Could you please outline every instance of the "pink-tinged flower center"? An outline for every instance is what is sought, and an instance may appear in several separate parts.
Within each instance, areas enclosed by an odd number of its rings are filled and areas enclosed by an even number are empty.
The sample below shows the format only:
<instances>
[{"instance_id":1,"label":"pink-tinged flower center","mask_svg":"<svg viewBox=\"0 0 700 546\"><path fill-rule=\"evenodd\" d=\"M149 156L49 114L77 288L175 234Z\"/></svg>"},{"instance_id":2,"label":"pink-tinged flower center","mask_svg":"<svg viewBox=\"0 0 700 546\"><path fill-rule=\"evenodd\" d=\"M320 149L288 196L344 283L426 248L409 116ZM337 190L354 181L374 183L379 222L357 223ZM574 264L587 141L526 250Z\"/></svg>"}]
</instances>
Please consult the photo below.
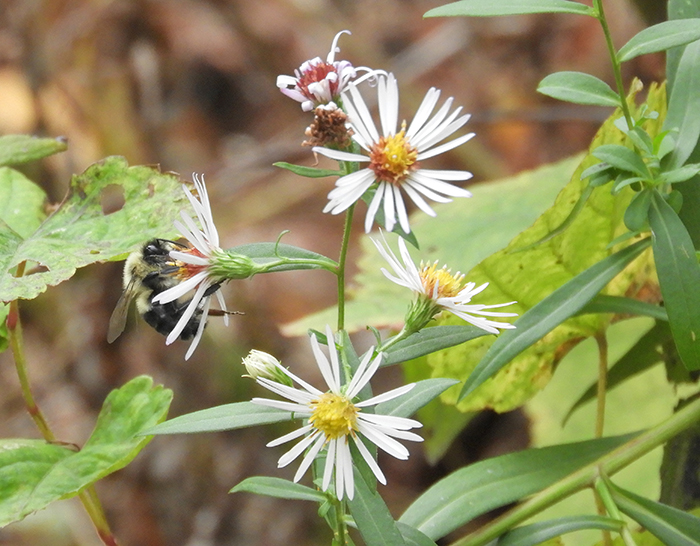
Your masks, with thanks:
<instances>
[{"instance_id":1,"label":"pink-tinged flower center","mask_svg":"<svg viewBox=\"0 0 700 546\"><path fill-rule=\"evenodd\" d=\"M378 180L395 184L400 184L407 177L411 170L417 167L416 161L418 153L417 149L413 147L405 136L405 121L401 131L395 135L380 138L378 142L373 146L370 155L370 163L369 168L375 173Z\"/></svg>"},{"instance_id":2,"label":"pink-tinged flower center","mask_svg":"<svg viewBox=\"0 0 700 546\"><path fill-rule=\"evenodd\" d=\"M297 82L297 87L302 94L310 100L316 101L318 97L314 93L309 90L309 86L315 83L326 82L329 88L332 97L337 96L339 77L327 78L329 74L337 72L335 66L326 62L319 62L321 63L311 65L303 71Z\"/></svg>"},{"instance_id":3,"label":"pink-tinged flower center","mask_svg":"<svg viewBox=\"0 0 700 546\"><path fill-rule=\"evenodd\" d=\"M350 434L357 429L357 419L358 409L347 397L331 393L326 393L310 403L313 407L313 412L309 420L312 425L323 433L327 439L336 439Z\"/></svg>"},{"instance_id":4,"label":"pink-tinged flower center","mask_svg":"<svg viewBox=\"0 0 700 546\"><path fill-rule=\"evenodd\" d=\"M444 267L437 269L437 261L431 265L424 265L422 262L419 274L424 288L427 295L432 296L437 285L437 297L456 297L464 286L464 275L460 274L452 275L451 271Z\"/></svg>"},{"instance_id":5,"label":"pink-tinged flower center","mask_svg":"<svg viewBox=\"0 0 700 546\"><path fill-rule=\"evenodd\" d=\"M178 269L175 276L181 280L184 280L192 277L198 273L208 268L208 266L188 263L179 261L175 262ZM193 247L182 251L182 252L205 259L209 259L207 256L203 255L200 251Z\"/></svg>"}]
</instances>

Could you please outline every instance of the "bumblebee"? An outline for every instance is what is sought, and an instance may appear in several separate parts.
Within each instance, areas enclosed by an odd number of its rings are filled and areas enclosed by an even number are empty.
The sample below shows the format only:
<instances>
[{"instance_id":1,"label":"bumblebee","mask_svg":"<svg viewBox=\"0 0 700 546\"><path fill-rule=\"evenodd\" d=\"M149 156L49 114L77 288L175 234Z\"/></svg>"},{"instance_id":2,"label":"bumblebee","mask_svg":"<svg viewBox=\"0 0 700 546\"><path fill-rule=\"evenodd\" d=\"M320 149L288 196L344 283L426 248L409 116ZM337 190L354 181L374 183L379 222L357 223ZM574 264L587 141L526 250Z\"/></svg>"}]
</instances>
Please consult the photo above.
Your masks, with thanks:
<instances>
[{"instance_id":1,"label":"bumblebee","mask_svg":"<svg viewBox=\"0 0 700 546\"><path fill-rule=\"evenodd\" d=\"M154 239L145 243L141 249L129 255L125 263L123 277L124 289L110 318L107 340L110 344L124 331L129 303L134 300L138 311L147 323L162 335L167 335L172 331L182 316L191 300L177 300L166 303L153 303L153 298L158 294L177 285L180 281L175 275L179 265L169 256L170 250L187 249L185 245L162 239ZM202 319L202 308L197 308L178 338L186 341L193 338L196 334ZM213 294L220 288L220 284L214 284L207 291L206 296Z\"/></svg>"}]
</instances>

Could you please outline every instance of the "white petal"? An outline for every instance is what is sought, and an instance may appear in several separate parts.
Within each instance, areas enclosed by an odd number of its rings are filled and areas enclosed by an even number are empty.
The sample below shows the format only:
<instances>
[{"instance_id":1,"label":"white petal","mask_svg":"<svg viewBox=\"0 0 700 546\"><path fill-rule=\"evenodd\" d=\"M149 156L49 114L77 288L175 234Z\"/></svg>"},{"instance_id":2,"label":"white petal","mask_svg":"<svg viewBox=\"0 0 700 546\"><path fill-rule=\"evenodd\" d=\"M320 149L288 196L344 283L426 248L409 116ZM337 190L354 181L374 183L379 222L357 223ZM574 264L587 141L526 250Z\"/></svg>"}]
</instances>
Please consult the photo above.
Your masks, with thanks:
<instances>
[{"instance_id":1,"label":"white petal","mask_svg":"<svg viewBox=\"0 0 700 546\"><path fill-rule=\"evenodd\" d=\"M220 290L215 293L215 294L217 298L220 308L222 311L227 312L227 309L225 301L223 295ZM229 315L224 313L223 317L224 325L227 326L229 325Z\"/></svg>"},{"instance_id":2,"label":"white petal","mask_svg":"<svg viewBox=\"0 0 700 546\"><path fill-rule=\"evenodd\" d=\"M435 179L455 181L465 181L470 179L474 176L472 173L467 171L449 170L442 170L420 169L420 172L424 175Z\"/></svg>"},{"instance_id":3,"label":"white petal","mask_svg":"<svg viewBox=\"0 0 700 546\"><path fill-rule=\"evenodd\" d=\"M412 419L402 417L367 413L360 413L358 417L367 422L380 427L384 427L397 430L409 430L413 428L418 428L423 427L421 423Z\"/></svg>"},{"instance_id":4,"label":"white petal","mask_svg":"<svg viewBox=\"0 0 700 546\"><path fill-rule=\"evenodd\" d=\"M430 216L435 217L438 215L425 201L416 190L415 190L408 184L404 184L403 187L404 190L412 201L419 208L424 212Z\"/></svg>"},{"instance_id":5,"label":"white petal","mask_svg":"<svg viewBox=\"0 0 700 546\"><path fill-rule=\"evenodd\" d=\"M466 142L475 136L473 132L446 143L439 146L430 150L421 151L417 156L417 161L420 161L438 155L454 148Z\"/></svg>"},{"instance_id":6,"label":"white petal","mask_svg":"<svg viewBox=\"0 0 700 546\"><path fill-rule=\"evenodd\" d=\"M433 87L428 90L411 123L406 133L406 137L411 141L416 132L421 128L430 115L438 101L441 91Z\"/></svg>"},{"instance_id":7,"label":"white petal","mask_svg":"<svg viewBox=\"0 0 700 546\"><path fill-rule=\"evenodd\" d=\"M380 183L369 205L365 220L365 232L368 233L370 232L377 212L382 200L385 185L384 183Z\"/></svg>"},{"instance_id":8,"label":"white petal","mask_svg":"<svg viewBox=\"0 0 700 546\"><path fill-rule=\"evenodd\" d=\"M298 404L302 404L309 405L317 396L300 390L263 377L258 377L256 380L257 383L271 391Z\"/></svg>"},{"instance_id":9,"label":"white petal","mask_svg":"<svg viewBox=\"0 0 700 546\"><path fill-rule=\"evenodd\" d=\"M379 482L385 485L387 484L386 478L382 472L374 458L362 441L357 436L353 436L353 440L360 453L365 461L368 465Z\"/></svg>"},{"instance_id":10,"label":"white petal","mask_svg":"<svg viewBox=\"0 0 700 546\"><path fill-rule=\"evenodd\" d=\"M172 344L180 335L189 322L202 299L204 293L210 284L204 281L198 287L192 299L178 322L174 328L166 338L166 345Z\"/></svg>"},{"instance_id":11,"label":"white petal","mask_svg":"<svg viewBox=\"0 0 700 546\"><path fill-rule=\"evenodd\" d=\"M322 480L321 490L325 491L327 490L332 476L335 463L336 447L337 449L338 439L332 439L327 442L328 446ZM336 490L336 493L340 499L342 494Z\"/></svg>"},{"instance_id":12,"label":"white petal","mask_svg":"<svg viewBox=\"0 0 700 546\"><path fill-rule=\"evenodd\" d=\"M425 176L419 171L414 171L408 176L416 183L422 185L432 190L451 197L471 197L471 193L468 191L443 181Z\"/></svg>"},{"instance_id":13,"label":"white petal","mask_svg":"<svg viewBox=\"0 0 700 546\"><path fill-rule=\"evenodd\" d=\"M329 384L334 393L339 393L341 384L339 358L335 342L335 338L330 325L326 325L326 335L331 365L331 371L333 375L334 384Z\"/></svg>"},{"instance_id":14,"label":"white petal","mask_svg":"<svg viewBox=\"0 0 700 546\"><path fill-rule=\"evenodd\" d=\"M323 434L320 433L313 437L317 439L305 456L294 477L294 481L298 482L312 463L324 445L325 443L325 438Z\"/></svg>"},{"instance_id":15,"label":"white petal","mask_svg":"<svg viewBox=\"0 0 700 546\"><path fill-rule=\"evenodd\" d=\"M454 99L450 96L443 105L437 112L429 122L413 132L410 143L417 147L416 143L422 141L435 130L446 117Z\"/></svg>"},{"instance_id":16,"label":"white petal","mask_svg":"<svg viewBox=\"0 0 700 546\"><path fill-rule=\"evenodd\" d=\"M200 320L196 334L189 347L186 353L185 357L185 361L189 360L189 359L198 345L202 337L204 329L206 325L208 315L211 301L210 297L204 297L204 305L202 310L202 314Z\"/></svg>"},{"instance_id":17,"label":"white petal","mask_svg":"<svg viewBox=\"0 0 700 546\"><path fill-rule=\"evenodd\" d=\"M392 185L394 196L395 209L396 209L398 215L399 223L404 231L406 233L410 233L410 227L407 213L403 198L398 187Z\"/></svg>"},{"instance_id":18,"label":"white petal","mask_svg":"<svg viewBox=\"0 0 700 546\"><path fill-rule=\"evenodd\" d=\"M207 272L199 272L188 279L156 295L152 298L152 302L155 303L165 304L178 299L197 287L200 283L205 281L207 276Z\"/></svg>"},{"instance_id":19,"label":"white petal","mask_svg":"<svg viewBox=\"0 0 700 546\"><path fill-rule=\"evenodd\" d=\"M322 351L319 343L315 335L311 334L310 337L311 347L319 369L326 383L332 392L337 392L333 389L339 389L339 385L335 379L331 366L326 356ZM328 339L329 345L333 342L333 337L329 341Z\"/></svg>"},{"instance_id":20,"label":"white petal","mask_svg":"<svg viewBox=\"0 0 700 546\"><path fill-rule=\"evenodd\" d=\"M356 86L351 84L348 88L352 97L352 102L361 121L361 123L365 128L370 137L368 141L375 143L379 141L379 135L371 115L363 99ZM356 123L357 119L352 118L353 127L357 128ZM348 106L344 100L344 106Z\"/></svg>"},{"instance_id":21,"label":"white petal","mask_svg":"<svg viewBox=\"0 0 700 546\"><path fill-rule=\"evenodd\" d=\"M382 450L399 459L403 460L407 459L409 454L407 449L397 441L387 435L379 430L373 425L358 421L359 432L365 436Z\"/></svg>"},{"instance_id":22,"label":"white petal","mask_svg":"<svg viewBox=\"0 0 700 546\"><path fill-rule=\"evenodd\" d=\"M355 404L356 407L369 407L398 397L410 391L415 387L415 383L411 383L391 390Z\"/></svg>"},{"instance_id":23,"label":"white petal","mask_svg":"<svg viewBox=\"0 0 700 546\"><path fill-rule=\"evenodd\" d=\"M275 447L290 441L298 438L310 432L313 427L314 426L309 424L302 427L280 437L266 444L267 447Z\"/></svg>"},{"instance_id":24,"label":"white petal","mask_svg":"<svg viewBox=\"0 0 700 546\"><path fill-rule=\"evenodd\" d=\"M170 251L169 255L172 258L189 264L206 266L210 264L210 260L206 258L189 253L182 252L178 251Z\"/></svg>"},{"instance_id":25,"label":"white petal","mask_svg":"<svg viewBox=\"0 0 700 546\"><path fill-rule=\"evenodd\" d=\"M338 445L336 457L336 492L340 500L345 494L351 501L354 496L354 490L353 467L349 446L345 437L337 439Z\"/></svg>"},{"instance_id":26,"label":"white petal","mask_svg":"<svg viewBox=\"0 0 700 546\"><path fill-rule=\"evenodd\" d=\"M378 106L382 128L382 133L384 137L396 134L397 130L399 102L398 87L394 75L390 72L387 78L380 78L378 84Z\"/></svg>"},{"instance_id":27,"label":"white petal","mask_svg":"<svg viewBox=\"0 0 700 546\"><path fill-rule=\"evenodd\" d=\"M370 158L364 155L345 152L328 148L316 146L312 148L312 152L318 153L329 158L339 161L360 162L365 162L370 161Z\"/></svg>"},{"instance_id":28,"label":"white petal","mask_svg":"<svg viewBox=\"0 0 700 546\"><path fill-rule=\"evenodd\" d=\"M384 358L384 353L379 353L375 358L371 360L371 364L367 365L371 358L375 347L370 347L363 359L347 389L347 396L351 399L355 397L369 382L376 372Z\"/></svg>"},{"instance_id":29,"label":"white petal","mask_svg":"<svg viewBox=\"0 0 700 546\"><path fill-rule=\"evenodd\" d=\"M312 413L307 406L284 401L261 398L253 398L251 401L256 404L278 409L303 416L310 416Z\"/></svg>"},{"instance_id":30,"label":"white petal","mask_svg":"<svg viewBox=\"0 0 700 546\"><path fill-rule=\"evenodd\" d=\"M392 231L396 223L396 211L394 201L393 185L388 183L380 183L380 189L383 185L384 187L383 207L385 219L385 226L388 231Z\"/></svg>"},{"instance_id":31,"label":"white petal","mask_svg":"<svg viewBox=\"0 0 700 546\"><path fill-rule=\"evenodd\" d=\"M313 443L318 434L314 435L312 432L312 434L304 438L283 455L282 455L278 461L278 469L286 466L296 459L299 455L305 451L307 447Z\"/></svg>"}]
</instances>

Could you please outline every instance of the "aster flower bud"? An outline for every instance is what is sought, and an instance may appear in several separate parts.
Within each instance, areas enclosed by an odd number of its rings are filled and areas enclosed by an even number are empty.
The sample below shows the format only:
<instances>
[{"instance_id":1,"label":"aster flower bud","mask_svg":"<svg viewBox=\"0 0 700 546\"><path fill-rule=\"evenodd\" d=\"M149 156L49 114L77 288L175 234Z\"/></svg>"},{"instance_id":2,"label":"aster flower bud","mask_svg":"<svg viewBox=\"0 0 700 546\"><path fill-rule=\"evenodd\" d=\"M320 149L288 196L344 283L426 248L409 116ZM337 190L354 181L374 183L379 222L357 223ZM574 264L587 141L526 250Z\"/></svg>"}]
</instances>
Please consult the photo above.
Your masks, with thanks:
<instances>
[{"instance_id":1,"label":"aster flower bud","mask_svg":"<svg viewBox=\"0 0 700 546\"><path fill-rule=\"evenodd\" d=\"M290 378L284 373L280 363L275 357L265 352L253 349L247 356L242 359L242 363L245 367L247 372L245 376L256 380L262 378L291 387L293 384Z\"/></svg>"}]
</instances>

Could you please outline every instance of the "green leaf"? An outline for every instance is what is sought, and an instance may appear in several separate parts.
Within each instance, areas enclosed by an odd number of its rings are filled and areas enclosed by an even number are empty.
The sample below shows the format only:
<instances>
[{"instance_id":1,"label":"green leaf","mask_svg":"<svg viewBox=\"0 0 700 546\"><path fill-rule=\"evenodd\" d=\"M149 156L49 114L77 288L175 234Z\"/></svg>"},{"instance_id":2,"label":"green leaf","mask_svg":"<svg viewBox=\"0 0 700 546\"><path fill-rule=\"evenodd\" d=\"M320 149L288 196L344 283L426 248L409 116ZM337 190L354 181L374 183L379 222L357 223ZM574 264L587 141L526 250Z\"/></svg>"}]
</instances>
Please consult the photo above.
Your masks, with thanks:
<instances>
[{"instance_id":1,"label":"green leaf","mask_svg":"<svg viewBox=\"0 0 700 546\"><path fill-rule=\"evenodd\" d=\"M630 298L615 296L600 295L595 297L578 312L579 315L591 313L613 313L619 315L631 315L648 316L663 321L668 321L668 317L666 311L663 307L638 300Z\"/></svg>"},{"instance_id":2,"label":"green leaf","mask_svg":"<svg viewBox=\"0 0 700 546\"><path fill-rule=\"evenodd\" d=\"M414 501L398 520L411 525L434 540L441 538L480 515L500 506L504 506L541 490L580 468L592 463L602 456L631 439L635 435L627 435L534 449L530 449L484 460L458 470L440 480Z\"/></svg>"},{"instance_id":3,"label":"green leaf","mask_svg":"<svg viewBox=\"0 0 700 546\"><path fill-rule=\"evenodd\" d=\"M384 415L388 415L402 417L409 417L421 408L438 396L448 388L458 383L457 380L442 378L433 378L419 381L411 391L397 398L381 403L376 406L376 413Z\"/></svg>"},{"instance_id":4,"label":"green leaf","mask_svg":"<svg viewBox=\"0 0 700 546\"><path fill-rule=\"evenodd\" d=\"M587 529L598 529L616 532L622 528L625 522L607 517L588 515L579 515L539 522L514 529L498 539L497 546L534 546L567 533Z\"/></svg>"},{"instance_id":5,"label":"green leaf","mask_svg":"<svg viewBox=\"0 0 700 546\"><path fill-rule=\"evenodd\" d=\"M7 167L0 167L0 234L9 229L20 237L27 237L36 231L46 216L44 208L46 195L44 191L18 171Z\"/></svg>"},{"instance_id":6,"label":"green leaf","mask_svg":"<svg viewBox=\"0 0 700 546\"><path fill-rule=\"evenodd\" d=\"M588 15L593 15L592 8L577 2L562 0L501 0L489 3L482 0L463 0L435 8L427 12L423 17L464 16L491 16L514 15L542 13L566 13Z\"/></svg>"},{"instance_id":7,"label":"green leaf","mask_svg":"<svg viewBox=\"0 0 700 546\"><path fill-rule=\"evenodd\" d=\"M276 409L248 402L238 402L214 407L194 412L173 418L143 432L143 434L156 435L223 431L292 420L290 412Z\"/></svg>"},{"instance_id":8,"label":"green leaf","mask_svg":"<svg viewBox=\"0 0 700 546\"><path fill-rule=\"evenodd\" d=\"M700 546L700 518L669 506L646 499L611 484L610 488L614 502L622 512L636 521L657 537L665 544L676 546Z\"/></svg>"},{"instance_id":9,"label":"green leaf","mask_svg":"<svg viewBox=\"0 0 700 546\"><path fill-rule=\"evenodd\" d=\"M649 171L646 165L638 154L623 145L602 145L592 151L592 155L601 160L621 170L631 172L641 177L650 177Z\"/></svg>"},{"instance_id":10,"label":"green leaf","mask_svg":"<svg viewBox=\"0 0 700 546\"><path fill-rule=\"evenodd\" d=\"M350 512L364 541L367 546L404 546L405 542L392 516L382 498L377 491L372 491L367 485L357 469L353 467L355 487L354 498L347 501Z\"/></svg>"},{"instance_id":11,"label":"green leaf","mask_svg":"<svg viewBox=\"0 0 700 546\"><path fill-rule=\"evenodd\" d=\"M665 183L672 184L686 181L700 173L700 165L696 164L688 164L677 169L666 171L661 173L661 178Z\"/></svg>"},{"instance_id":12,"label":"green leaf","mask_svg":"<svg viewBox=\"0 0 700 546\"><path fill-rule=\"evenodd\" d=\"M6 135L0 137L0 166L17 165L37 160L67 150L67 141L64 137L52 138L43 138L27 135Z\"/></svg>"},{"instance_id":13,"label":"green leaf","mask_svg":"<svg viewBox=\"0 0 700 546\"><path fill-rule=\"evenodd\" d=\"M416 529L402 522L396 522L396 525L399 531L402 535L405 542L406 546L436 546L435 542L425 535Z\"/></svg>"},{"instance_id":14,"label":"green leaf","mask_svg":"<svg viewBox=\"0 0 700 546\"><path fill-rule=\"evenodd\" d=\"M448 348L485 335L490 335L486 331L473 325L466 324L451 326L438 326L426 328L397 343L388 349L387 355L381 366L386 366L406 361L426 355L442 349Z\"/></svg>"},{"instance_id":15,"label":"green leaf","mask_svg":"<svg viewBox=\"0 0 700 546\"><path fill-rule=\"evenodd\" d=\"M685 227L677 215L661 195L655 192L650 210L649 221L652 232L652 243L657 272L675 343L680 357L688 370L700 370L700 344L698 340L700 333L700 269L692 242Z\"/></svg>"},{"instance_id":16,"label":"green leaf","mask_svg":"<svg viewBox=\"0 0 700 546\"><path fill-rule=\"evenodd\" d=\"M562 322L575 314L598 293L631 262L649 246L649 239L644 239L602 260L578 275L531 308L516 321L515 329L502 332L468 378L460 394L460 399L465 397L498 371L524 350L543 337Z\"/></svg>"},{"instance_id":17,"label":"green leaf","mask_svg":"<svg viewBox=\"0 0 700 546\"><path fill-rule=\"evenodd\" d=\"M343 174L341 171L325 169L319 169L312 167L297 165L284 162L277 162L272 164L280 168L288 170L298 175L310 178L319 178L331 176L340 176Z\"/></svg>"},{"instance_id":18,"label":"green leaf","mask_svg":"<svg viewBox=\"0 0 700 546\"><path fill-rule=\"evenodd\" d=\"M672 92L669 98L668 111L664 126L666 130L679 129L676 138L676 147L665 163L666 169L671 170L681 167L686 162L698 145L698 139L700 135L700 118L697 114L700 110L700 40L687 46L681 58Z\"/></svg>"},{"instance_id":19,"label":"green leaf","mask_svg":"<svg viewBox=\"0 0 700 546\"><path fill-rule=\"evenodd\" d=\"M623 356L608 370L606 392L610 392L626 381L644 372L662 361L663 353L659 348L672 338L668 324L664 322L659 322L648 332ZM573 405L562 421L566 423L571 415L579 408L589 401L594 399L597 394L597 381L594 381L589 387Z\"/></svg>"},{"instance_id":20,"label":"green leaf","mask_svg":"<svg viewBox=\"0 0 700 546\"><path fill-rule=\"evenodd\" d=\"M630 231L635 232L641 231L647 224L648 213L651 202L652 194L654 190L648 188L636 193L626 210L624 216L624 221L626 226Z\"/></svg>"},{"instance_id":21,"label":"green leaf","mask_svg":"<svg viewBox=\"0 0 700 546\"><path fill-rule=\"evenodd\" d=\"M700 18L694 19L685 19L663 22L644 29L629 40L617 53L618 61L623 63L640 55L666 50L677 46L681 46L700 39Z\"/></svg>"},{"instance_id":22,"label":"green leaf","mask_svg":"<svg viewBox=\"0 0 700 546\"><path fill-rule=\"evenodd\" d=\"M279 498L295 500L313 501L323 503L328 499L325 494L312 488L283 479L272 477L255 476L245 479L229 491L229 493L245 492Z\"/></svg>"},{"instance_id":23,"label":"green leaf","mask_svg":"<svg viewBox=\"0 0 700 546\"><path fill-rule=\"evenodd\" d=\"M318 265L308 264L301 265L292 263L276 266L270 269L269 272L278 272L305 269L318 269L324 267L329 267L333 268L339 266L336 262L320 254L302 248L280 243L265 242L263 243L251 243L237 246L227 250L229 251L245 255L253 259L257 264L262 265L276 261L280 258L287 258L305 260L315 260L322 263Z\"/></svg>"},{"instance_id":24,"label":"green leaf","mask_svg":"<svg viewBox=\"0 0 700 546\"><path fill-rule=\"evenodd\" d=\"M107 396L93 432L83 448L78 453L67 448L38 441L6 441L0 450L0 526L19 520L57 500L75 496L87 486L127 465L152 438L139 435L145 430L163 419L167 413L173 392L160 386L153 387L152 378L141 376L132 380L119 389L113 391Z\"/></svg>"},{"instance_id":25,"label":"green leaf","mask_svg":"<svg viewBox=\"0 0 700 546\"><path fill-rule=\"evenodd\" d=\"M603 81L589 74L569 71L548 74L539 84L537 90L538 92L556 99L579 104L609 107L620 107L620 97Z\"/></svg>"},{"instance_id":26,"label":"green leaf","mask_svg":"<svg viewBox=\"0 0 700 546\"><path fill-rule=\"evenodd\" d=\"M679 20L700 17L700 4L686 0L669 0L667 8L668 16L668 20ZM667 51L666 62L666 76L668 84L668 89L670 93L675 83L680 58L685 49L684 45L671 49Z\"/></svg>"},{"instance_id":27,"label":"green leaf","mask_svg":"<svg viewBox=\"0 0 700 546\"><path fill-rule=\"evenodd\" d=\"M167 238L176 235L172 222L187 202L179 179L174 175L161 173L154 168L143 166L129 167L123 157L109 157L88 168L83 174L74 176L67 196L55 212L44 221L34 233L24 237L0 227L0 293L5 301L20 298L30 299L36 297L50 285L55 285L71 277L77 268L99 261L107 260L124 255L153 237ZM13 268L24 260L43 266L46 270L16 278L12 274ZM123 192L124 206L119 210L106 215L102 208L104 199Z\"/></svg>"}]
</instances>

